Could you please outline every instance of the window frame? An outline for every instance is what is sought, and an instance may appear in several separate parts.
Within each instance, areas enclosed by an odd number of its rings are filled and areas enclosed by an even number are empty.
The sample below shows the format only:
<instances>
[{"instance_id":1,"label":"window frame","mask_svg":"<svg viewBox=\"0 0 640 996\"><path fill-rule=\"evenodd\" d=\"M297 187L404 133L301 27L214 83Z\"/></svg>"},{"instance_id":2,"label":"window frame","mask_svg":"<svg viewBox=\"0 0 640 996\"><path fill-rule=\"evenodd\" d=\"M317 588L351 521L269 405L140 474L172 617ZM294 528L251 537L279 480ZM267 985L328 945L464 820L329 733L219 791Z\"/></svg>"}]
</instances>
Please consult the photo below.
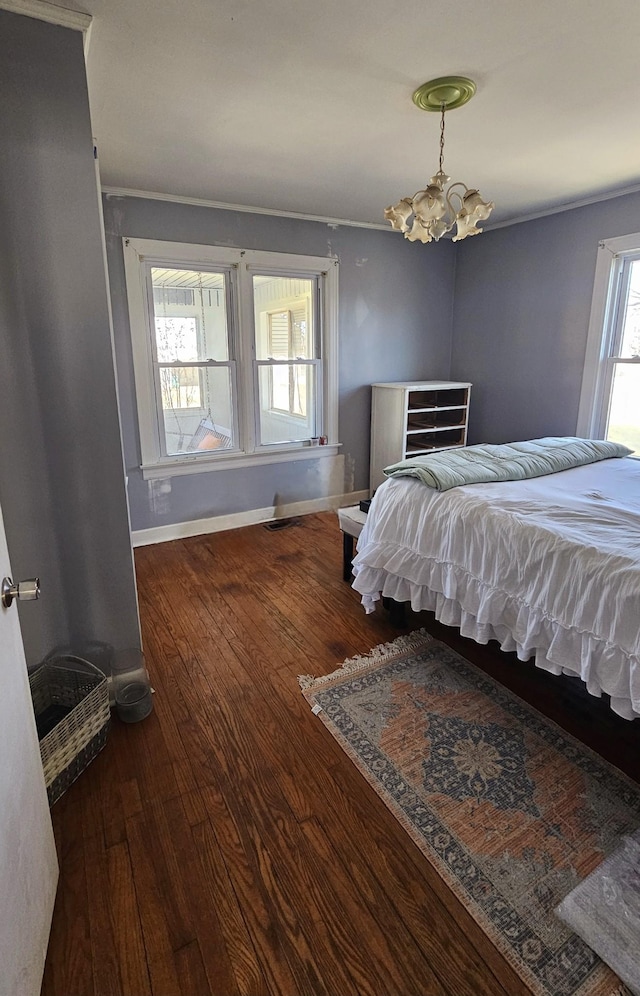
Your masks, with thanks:
<instances>
[{"instance_id":1,"label":"window frame","mask_svg":"<svg viewBox=\"0 0 640 996\"><path fill-rule=\"evenodd\" d=\"M621 332L620 298L626 261L640 258L640 233L599 241L597 258L577 423L577 435L586 438L605 438L609 413L614 372L617 364L640 363L640 360L620 357L612 351L618 344Z\"/></svg>"},{"instance_id":2,"label":"window frame","mask_svg":"<svg viewBox=\"0 0 640 996\"><path fill-rule=\"evenodd\" d=\"M141 470L145 479L157 478L336 455L340 447L338 434L338 260L333 258L230 248L124 237L122 241L130 324L141 456ZM152 337L154 310L149 298L146 273L153 266L228 270L227 313L229 336L230 362L236 364L236 389L233 401L238 445L237 449L172 455L165 454L156 390ZM260 444L258 430L260 414L256 388L257 368L252 275L266 272L295 277L316 277L318 282L318 328L320 359L318 381L320 434L326 437L326 445L320 448L310 446L309 441Z\"/></svg>"},{"instance_id":3,"label":"window frame","mask_svg":"<svg viewBox=\"0 0 640 996\"><path fill-rule=\"evenodd\" d=\"M253 389L255 398L259 400L260 394L259 380L261 368L266 368L272 375L273 368L279 366L290 367L296 365L313 367L315 376L314 413L315 438L325 434L322 428L325 404L323 388L323 364L324 346L322 338L323 320L323 297L321 282L321 275L316 271L311 272L298 269L286 269L261 266L256 266L249 262L247 266L248 280L253 288L253 276L285 277L304 280L314 279L315 286L313 297L314 313L311 323L313 330L313 345L310 357L293 359L258 358L257 351L258 332L255 326L255 311L253 297L251 301L253 318L253 366L254 370ZM308 420L306 416L271 407L272 413L284 415L303 424ZM256 439L260 438L260 409L256 402L255 409L255 427ZM263 446L271 448L282 444L263 442ZM280 298L277 311L284 302L291 300ZM287 310L287 305L281 310Z\"/></svg>"}]
</instances>

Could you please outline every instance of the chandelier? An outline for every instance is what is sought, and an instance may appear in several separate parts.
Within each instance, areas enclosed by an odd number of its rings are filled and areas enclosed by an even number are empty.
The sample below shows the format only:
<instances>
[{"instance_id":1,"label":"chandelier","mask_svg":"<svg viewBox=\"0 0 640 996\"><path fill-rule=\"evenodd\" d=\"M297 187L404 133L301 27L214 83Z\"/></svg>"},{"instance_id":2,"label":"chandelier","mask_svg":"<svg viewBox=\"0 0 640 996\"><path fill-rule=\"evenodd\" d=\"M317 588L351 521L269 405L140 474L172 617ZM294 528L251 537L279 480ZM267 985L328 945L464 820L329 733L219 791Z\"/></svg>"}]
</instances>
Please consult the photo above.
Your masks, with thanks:
<instances>
[{"instance_id":1,"label":"chandelier","mask_svg":"<svg viewBox=\"0 0 640 996\"><path fill-rule=\"evenodd\" d=\"M441 112L439 168L426 187L410 197L403 198L396 204L385 209L384 216L391 224L393 229L402 232L409 241L427 243L438 240L457 226L457 231L452 240L459 241L471 235L479 234L482 230L477 227L478 223L487 219L494 207L494 203L483 200L477 189L471 189L461 182L455 182L446 187L451 178L443 170L444 148L445 112L463 105L474 95L476 89L474 81L465 77L452 76L435 79L419 87L414 93L412 99L421 110Z\"/></svg>"}]
</instances>

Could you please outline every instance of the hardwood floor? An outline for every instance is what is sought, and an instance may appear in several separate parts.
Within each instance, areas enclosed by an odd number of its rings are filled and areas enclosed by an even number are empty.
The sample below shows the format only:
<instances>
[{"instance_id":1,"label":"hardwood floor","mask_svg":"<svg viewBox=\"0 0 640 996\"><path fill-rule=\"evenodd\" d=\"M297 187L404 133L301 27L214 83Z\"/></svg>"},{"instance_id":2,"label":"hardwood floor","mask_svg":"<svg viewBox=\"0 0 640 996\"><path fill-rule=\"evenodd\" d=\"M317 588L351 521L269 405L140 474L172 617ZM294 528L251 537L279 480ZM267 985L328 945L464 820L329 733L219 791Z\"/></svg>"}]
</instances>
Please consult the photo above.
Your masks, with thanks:
<instances>
[{"instance_id":1,"label":"hardwood floor","mask_svg":"<svg viewBox=\"0 0 640 996\"><path fill-rule=\"evenodd\" d=\"M342 579L342 545L335 515L325 512L275 532L259 526L138 549L136 559L144 644L154 689L154 713L138 725L114 721L105 750L52 809L61 873L42 996L438 996L518 996L529 992L451 893L309 708L298 688L297 673L327 674L341 662L397 635L384 611L365 617L356 594ZM565 680L553 678L490 648L480 648L424 615L408 614L409 629L422 625L491 672L640 781L640 732Z\"/></svg>"}]
</instances>

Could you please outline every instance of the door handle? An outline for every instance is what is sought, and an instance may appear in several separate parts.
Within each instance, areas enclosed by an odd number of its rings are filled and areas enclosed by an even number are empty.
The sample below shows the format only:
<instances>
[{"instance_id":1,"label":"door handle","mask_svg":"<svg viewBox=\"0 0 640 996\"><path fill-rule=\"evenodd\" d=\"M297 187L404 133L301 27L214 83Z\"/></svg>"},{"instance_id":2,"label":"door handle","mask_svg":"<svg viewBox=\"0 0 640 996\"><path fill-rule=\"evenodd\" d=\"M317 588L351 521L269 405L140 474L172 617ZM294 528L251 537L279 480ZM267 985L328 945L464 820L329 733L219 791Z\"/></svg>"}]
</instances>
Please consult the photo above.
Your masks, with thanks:
<instances>
[{"instance_id":1,"label":"door handle","mask_svg":"<svg viewBox=\"0 0 640 996\"><path fill-rule=\"evenodd\" d=\"M40 582L39 578L33 578L14 583L10 577L4 577L1 586L1 597L2 605L6 608L10 607L14 599L26 601L38 599L40 595Z\"/></svg>"}]
</instances>

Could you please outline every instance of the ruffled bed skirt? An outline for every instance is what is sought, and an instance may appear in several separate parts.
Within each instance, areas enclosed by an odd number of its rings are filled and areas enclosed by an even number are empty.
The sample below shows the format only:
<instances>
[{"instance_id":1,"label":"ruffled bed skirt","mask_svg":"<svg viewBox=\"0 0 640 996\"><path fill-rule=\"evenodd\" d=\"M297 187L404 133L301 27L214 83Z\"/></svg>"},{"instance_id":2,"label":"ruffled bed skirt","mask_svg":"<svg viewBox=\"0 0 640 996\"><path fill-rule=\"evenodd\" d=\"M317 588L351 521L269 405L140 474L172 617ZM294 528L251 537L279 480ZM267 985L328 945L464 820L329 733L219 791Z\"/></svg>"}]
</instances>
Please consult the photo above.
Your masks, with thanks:
<instances>
[{"instance_id":1,"label":"ruffled bed skirt","mask_svg":"<svg viewBox=\"0 0 640 996\"><path fill-rule=\"evenodd\" d=\"M432 588L396 575L386 569L359 564L355 558L353 587L360 593L366 613L372 612L381 596L392 598L399 602L409 602L414 611L432 611L443 624L459 628L462 635L482 645L496 639L503 651L516 653L520 660L526 661L534 657L536 666L557 675L563 674L581 678L592 695L600 697L603 692L609 695L612 710L627 720L640 717L640 660L635 656L588 633L565 627L513 596L490 587L452 565L436 563L430 564ZM421 571L426 567L422 560Z\"/></svg>"}]
</instances>

